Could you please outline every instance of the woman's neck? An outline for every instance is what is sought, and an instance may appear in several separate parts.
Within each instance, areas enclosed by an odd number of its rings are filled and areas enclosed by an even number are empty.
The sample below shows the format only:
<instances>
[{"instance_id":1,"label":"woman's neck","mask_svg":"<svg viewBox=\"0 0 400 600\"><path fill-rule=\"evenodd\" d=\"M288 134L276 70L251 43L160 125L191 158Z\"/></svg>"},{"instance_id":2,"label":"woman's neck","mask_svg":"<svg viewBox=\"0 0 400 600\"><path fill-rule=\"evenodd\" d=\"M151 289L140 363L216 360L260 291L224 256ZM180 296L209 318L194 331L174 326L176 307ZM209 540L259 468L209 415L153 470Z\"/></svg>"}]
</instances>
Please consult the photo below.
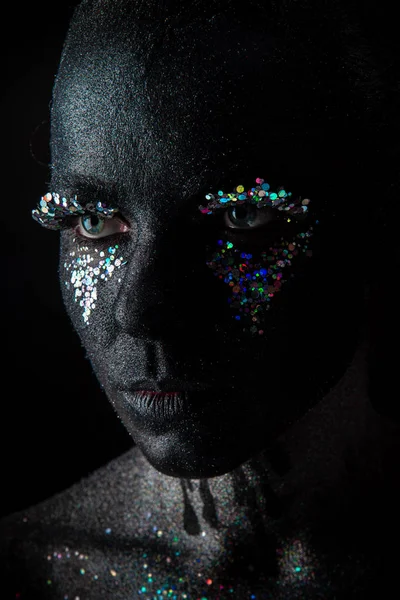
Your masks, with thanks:
<instances>
[{"instance_id":1,"label":"woman's neck","mask_svg":"<svg viewBox=\"0 0 400 600\"><path fill-rule=\"evenodd\" d=\"M357 475L349 477L349 473L362 472L365 467L371 472L379 468L376 454L377 444L383 443L382 420L373 410L368 401L366 359L367 344L363 342L359 346L351 364L342 378L323 400L281 436L273 448L262 452L233 471L222 476L199 480L180 479L164 475L155 470L140 453L138 466L141 476L141 493L146 498L153 521L157 520L183 540L187 548L197 551L200 546L209 550L211 556L249 545L255 547L261 544L265 549L276 537L285 538L297 537L325 510L335 503L347 500L357 482Z\"/></svg>"}]
</instances>

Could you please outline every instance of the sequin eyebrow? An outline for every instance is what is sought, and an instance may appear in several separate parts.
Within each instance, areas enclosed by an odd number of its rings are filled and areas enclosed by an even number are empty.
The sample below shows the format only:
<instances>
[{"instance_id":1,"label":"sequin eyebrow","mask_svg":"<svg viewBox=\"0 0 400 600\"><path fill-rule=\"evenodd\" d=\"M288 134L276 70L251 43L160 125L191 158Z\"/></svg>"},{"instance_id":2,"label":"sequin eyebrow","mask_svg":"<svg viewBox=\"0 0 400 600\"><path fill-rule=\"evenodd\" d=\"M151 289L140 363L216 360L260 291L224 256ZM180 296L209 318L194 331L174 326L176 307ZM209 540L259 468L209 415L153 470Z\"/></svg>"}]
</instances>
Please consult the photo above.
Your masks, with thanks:
<instances>
[{"instance_id":1,"label":"sequin eyebrow","mask_svg":"<svg viewBox=\"0 0 400 600\"><path fill-rule=\"evenodd\" d=\"M112 218L115 214L119 212L119 209L112 207L103 201L99 201L79 203L77 196L70 197L66 197L54 192L49 192L43 196L37 205L36 209L32 210L32 217L42 226L52 230L58 230L62 228L68 217L79 216L89 214L96 214L106 218Z\"/></svg>"},{"instance_id":2,"label":"sequin eyebrow","mask_svg":"<svg viewBox=\"0 0 400 600\"><path fill-rule=\"evenodd\" d=\"M209 215L213 214L217 211L231 206L245 204L251 204L259 208L266 206L277 209L297 218L299 218L307 212L310 200L306 198L302 200L301 196L293 198L291 192L287 192L283 187L278 187L276 192L271 191L270 186L263 178L256 178L256 186L246 191L243 185L239 185L234 188L232 193L225 193L221 190L216 193L218 194L208 193L205 197L208 202L205 206L201 205L198 207L201 213Z\"/></svg>"}]
</instances>

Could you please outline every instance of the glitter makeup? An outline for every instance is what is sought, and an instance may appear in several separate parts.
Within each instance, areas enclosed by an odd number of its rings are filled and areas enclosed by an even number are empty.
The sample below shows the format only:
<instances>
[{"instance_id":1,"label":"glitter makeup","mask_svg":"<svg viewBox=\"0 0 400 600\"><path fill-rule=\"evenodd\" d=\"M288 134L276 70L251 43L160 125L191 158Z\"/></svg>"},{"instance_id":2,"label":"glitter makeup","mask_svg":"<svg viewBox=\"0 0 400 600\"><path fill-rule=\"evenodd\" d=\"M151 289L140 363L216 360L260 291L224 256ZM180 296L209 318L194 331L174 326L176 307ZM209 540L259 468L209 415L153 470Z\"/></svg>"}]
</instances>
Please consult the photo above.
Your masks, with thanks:
<instances>
[{"instance_id":1,"label":"glitter makeup","mask_svg":"<svg viewBox=\"0 0 400 600\"><path fill-rule=\"evenodd\" d=\"M213 214L216 210L229 207L235 205L250 204L255 205L259 208L266 206L276 208L280 211L284 211L289 215L294 215L298 218L307 212L310 200L299 197L292 199L292 193L285 191L283 187L279 187L277 192L270 192L270 185L261 178L256 179L257 186L252 188L245 192L242 184L233 189L233 193L225 193L219 190L216 195L209 193L204 197L210 202L205 206L200 205L199 209L202 214Z\"/></svg>"},{"instance_id":2,"label":"glitter makeup","mask_svg":"<svg viewBox=\"0 0 400 600\"><path fill-rule=\"evenodd\" d=\"M74 299L83 309L82 316L84 323L88 325L90 316L96 306L97 298L97 287L99 283L108 281L116 270L127 263L119 253L118 243L105 250L94 249L93 251L81 240L82 245L69 253L70 262L64 262L64 268L68 276L65 285L68 290L74 289ZM111 219L119 211L103 202L89 203L83 206L78 202L77 196L68 199L53 192L42 197L36 209L32 210L32 217L41 225L52 230L59 230L68 226L68 218L97 215L102 219Z\"/></svg>"},{"instance_id":3,"label":"glitter makeup","mask_svg":"<svg viewBox=\"0 0 400 600\"><path fill-rule=\"evenodd\" d=\"M105 202L87 203L84 207L79 203L76 196L70 199L60 196L60 194L52 192L43 196L38 204L36 209L32 210L32 217L41 225L49 229L56 230L61 229L67 217L80 216L87 214L98 214L105 218L112 218L118 211L118 209L110 207Z\"/></svg>"},{"instance_id":4,"label":"glitter makeup","mask_svg":"<svg viewBox=\"0 0 400 600\"><path fill-rule=\"evenodd\" d=\"M253 257L253 254L240 251L231 241L218 240L218 248L206 264L215 274L220 279L231 288L232 295L228 299L235 320L244 325L243 330L256 335L263 335L262 320L266 312L271 307L271 301L286 281L284 269L292 265L292 261L303 254L308 257L312 257L312 251L308 246L315 229L311 226L303 232L297 234L288 240L283 237L266 251L261 252L261 256ZM207 194L206 199L210 201L205 207L200 204L199 209L203 214L212 214L218 210L240 204L251 204L260 209L266 206L285 212L289 224L292 218L297 221L304 219L310 203L310 199L291 198L292 194L281 187L275 192L270 192L270 185L260 178L256 178L257 185L246 192L242 185L237 186L230 195L221 191L216 194Z\"/></svg>"},{"instance_id":5,"label":"glitter makeup","mask_svg":"<svg viewBox=\"0 0 400 600\"><path fill-rule=\"evenodd\" d=\"M320 589L325 575L307 532L300 532L294 537L280 537L275 541L274 556L278 569L276 579L270 576L267 565L271 558L265 558L266 570L259 572L257 578L250 576L260 568L252 564L253 558L249 555L247 569L249 580L242 573L236 577L228 569L228 576L223 569L234 560L227 554L220 551L235 544L237 539L248 528L246 510L236 509L226 523L221 521L221 532L217 533L207 525L199 530L197 536L199 549L188 553L188 536L186 531L175 528L173 519L162 523L158 516L139 503L134 509L135 517L128 510L124 515L123 524L115 522L120 516L112 515L105 521L103 512L99 510L104 528L96 531L101 548L76 535L58 543L51 541L43 550L40 559L40 582L43 590L51 588L52 596L65 600L82 600L86 598L138 598L145 600L224 600L232 599L265 600L272 598L291 598L299 586L307 597ZM131 524L145 542L142 547L133 547L129 553L120 550L118 544L121 534L121 526L129 528ZM179 502L175 502L172 508L170 496L165 510L169 517L179 511ZM82 524L80 513L85 511L80 503L76 503L74 518ZM201 484L193 482L189 494L194 505L193 491L198 493ZM225 497L232 488L225 482L222 493ZM225 560L214 561L213 552ZM280 588L285 593L277 595ZM249 474L249 483L254 478Z\"/></svg>"},{"instance_id":6,"label":"glitter makeup","mask_svg":"<svg viewBox=\"0 0 400 600\"><path fill-rule=\"evenodd\" d=\"M218 240L218 247L206 264L215 274L220 279L231 288L232 295L228 300L235 320L242 323L244 331L249 331L253 334L263 335L262 320L266 312L271 307L271 301L286 281L284 269L292 265L292 260L302 254L309 257L313 254L309 247L309 243L314 231L313 226L309 226L304 232L298 233L290 239L283 238L256 257L250 252L243 252L230 241ZM98 280L106 281L110 279L115 269L127 263L122 256L116 256L118 245L108 247L106 252L95 249L95 254L90 254L88 246L82 246L76 251L70 252L71 261L63 264L70 277L65 283L67 289L74 288L74 299L83 309L82 316L85 324L89 324L89 318L96 305ZM216 194L209 193L205 197L208 202L206 206L200 205L199 209L202 214L210 215L222 209L245 204L254 206L258 209L269 207L283 212L288 224L292 219L298 222L308 217L310 199L293 198L292 193L279 186L276 192L271 191L270 186L263 178L256 178L256 186L246 191L243 185L237 185L232 194L220 191ZM53 192L42 197L36 209L32 211L33 218L44 227L55 230L62 229L68 217L97 214L102 218L111 218L119 211L103 202L89 203L83 206L78 202L77 196L68 199Z\"/></svg>"},{"instance_id":7,"label":"glitter makeup","mask_svg":"<svg viewBox=\"0 0 400 600\"><path fill-rule=\"evenodd\" d=\"M100 251L94 248L94 253L90 253L89 246L80 246L77 251L71 251L69 254L72 262L65 262L64 267L70 276L69 280L65 281L65 285L68 290L74 289L74 299L83 309L82 316L85 324L89 325L89 317L96 306L97 296L97 286L101 281L105 282L109 280L117 269L126 264L126 262L123 257L119 255L119 245L110 246L106 251Z\"/></svg>"}]
</instances>

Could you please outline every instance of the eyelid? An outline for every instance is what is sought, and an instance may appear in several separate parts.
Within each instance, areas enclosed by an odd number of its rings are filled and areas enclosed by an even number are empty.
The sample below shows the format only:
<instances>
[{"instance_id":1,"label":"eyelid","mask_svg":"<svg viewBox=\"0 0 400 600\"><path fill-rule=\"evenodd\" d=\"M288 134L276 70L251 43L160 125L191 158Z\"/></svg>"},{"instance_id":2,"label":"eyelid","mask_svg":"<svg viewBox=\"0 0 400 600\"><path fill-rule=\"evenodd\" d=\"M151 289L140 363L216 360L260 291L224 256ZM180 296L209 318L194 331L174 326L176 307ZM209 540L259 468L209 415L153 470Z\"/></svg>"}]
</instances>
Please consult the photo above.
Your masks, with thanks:
<instances>
[{"instance_id":1,"label":"eyelid","mask_svg":"<svg viewBox=\"0 0 400 600\"><path fill-rule=\"evenodd\" d=\"M100 201L94 202L89 202L83 205L79 203L76 195L71 198L67 198L55 192L47 192L41 199L36 208L32 212L32 216L38 223L46 228L53 230L59 230L71 226L71 219L89 214L97 214L106 218L111 218L119 212L119 209L112 207L105 202Z\"/></svg>"},{"instance_id":2,"label":"eyelid","mask_svg":"<svg viewBox=\"0 0 400 600\"><path fill-rule=\"evenodd\" d=\"M260 209L266 206L274 210L281 212L284 216L293 217L297 220L302 220L307 212L310 201L308 198L302 200L301 196L293 196L291 192L287 192L281 185L274 193L271 189L269 184L263 179L257 177L256 181L257 185L251 188L246 192L243 185L237 186L232 193L225 193L219 190L217 194L208 193L205 197L208 201L207 205L198 207L201 213L209 215L232 206L247 204L253 205Z\"/></svg>"},{"instance_id":3,"label":"eyelid","mask_svg":"<svg viewBox=\"0 0 400 600\"><path fill-rule=\"evenodd\" d=\"M243 230L258 229L270 223L276 219L279 215L273 212L273 208L266 206L257 210L257 218L261 217L262 223L242 227L228 221L229 210L237 206L228 206L223 212L223 222L226 227L233 230ZM245 203L245 206L255 206L249 203ZM240 205L243 206L243 204Z\"/></svg>"},{"instance_id":4,"label":"eyelid","mask_svg":"<svg viewBox=\"0 0 400 600\"><path fill-rule=\"evenodd\" d=\"M84 215L80 215L78 218L78 222L76 226L75 231L78 235L84 239L88 239L95 240L102 239L114 235L121 233L125 233L130 231L130 227L125 223L123 219L118 216L118 213L112 217L104 218L105 224L112 224L117 222L125 228L124 230L115 231L108 233L104 235L92 235L87 232L83 233L81 226L81 221L88 216L94 215L92 212L89 212Z\"/></svg>"},{"instance_id":5,"label":"eyelid","mask_svg":"<svg viewBox=\"0 0 400 600\"><path fill-rule=\"evenodd\" d=\"M253 206L260 211L269 210L273 214L285 216L287 214L295 218L300 219L307 213L310 200L306 199L300 202L301 199L295 203L287 204L282 203L276 206L271 206L266 204L262 205L256 204L250 200L241 201L224 205L215 205L215 203L209 203L206 207L202 206L199 206L199 210L205 215L214 215L228 210L237 206L247 206L245 205Z\"/></svg>"}]
</instances>

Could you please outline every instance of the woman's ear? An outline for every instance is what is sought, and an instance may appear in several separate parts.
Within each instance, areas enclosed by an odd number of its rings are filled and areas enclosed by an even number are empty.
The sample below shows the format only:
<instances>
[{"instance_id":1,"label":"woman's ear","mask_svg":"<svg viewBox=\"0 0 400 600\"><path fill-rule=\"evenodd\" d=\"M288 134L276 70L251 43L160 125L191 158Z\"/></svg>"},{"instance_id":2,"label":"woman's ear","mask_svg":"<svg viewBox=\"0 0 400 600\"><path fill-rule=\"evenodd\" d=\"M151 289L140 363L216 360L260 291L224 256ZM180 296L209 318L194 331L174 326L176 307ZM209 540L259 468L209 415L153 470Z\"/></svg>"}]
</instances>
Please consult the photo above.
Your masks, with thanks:
<instances>
[{"instance_id":1,"label":"woman's ear","mask_svg":"<svg viewBox=\"0 0 400 600\"><path fill-rule=\"evenodd\" d=\"M400 396L399 392L400 378L400 305L397 287L398 283L397 279L400 272L400 261L395 262L393 257L383 247L375 250L381 254L382 269L374 274L374 283L370 282L367 304L369 343L367 359L369 396L373 407L379 414L388 417L396 422L400 422ZM383 266L384 262L391 262L390 268Z\"/></svg>"},{"instance_id":2,"label":"woman's ear","mask_svg":"<svg viewBox=\"0 0 400 600\"><path fill-rule=\"evenodd\" d=\"M31 133L29 142L30 144L30 152L32 157L38 165L48 168L51 160L50 155L49 141L50 137L50 125L49 120L46 119L37 125Z\"/></svg>"}]
</instances>

